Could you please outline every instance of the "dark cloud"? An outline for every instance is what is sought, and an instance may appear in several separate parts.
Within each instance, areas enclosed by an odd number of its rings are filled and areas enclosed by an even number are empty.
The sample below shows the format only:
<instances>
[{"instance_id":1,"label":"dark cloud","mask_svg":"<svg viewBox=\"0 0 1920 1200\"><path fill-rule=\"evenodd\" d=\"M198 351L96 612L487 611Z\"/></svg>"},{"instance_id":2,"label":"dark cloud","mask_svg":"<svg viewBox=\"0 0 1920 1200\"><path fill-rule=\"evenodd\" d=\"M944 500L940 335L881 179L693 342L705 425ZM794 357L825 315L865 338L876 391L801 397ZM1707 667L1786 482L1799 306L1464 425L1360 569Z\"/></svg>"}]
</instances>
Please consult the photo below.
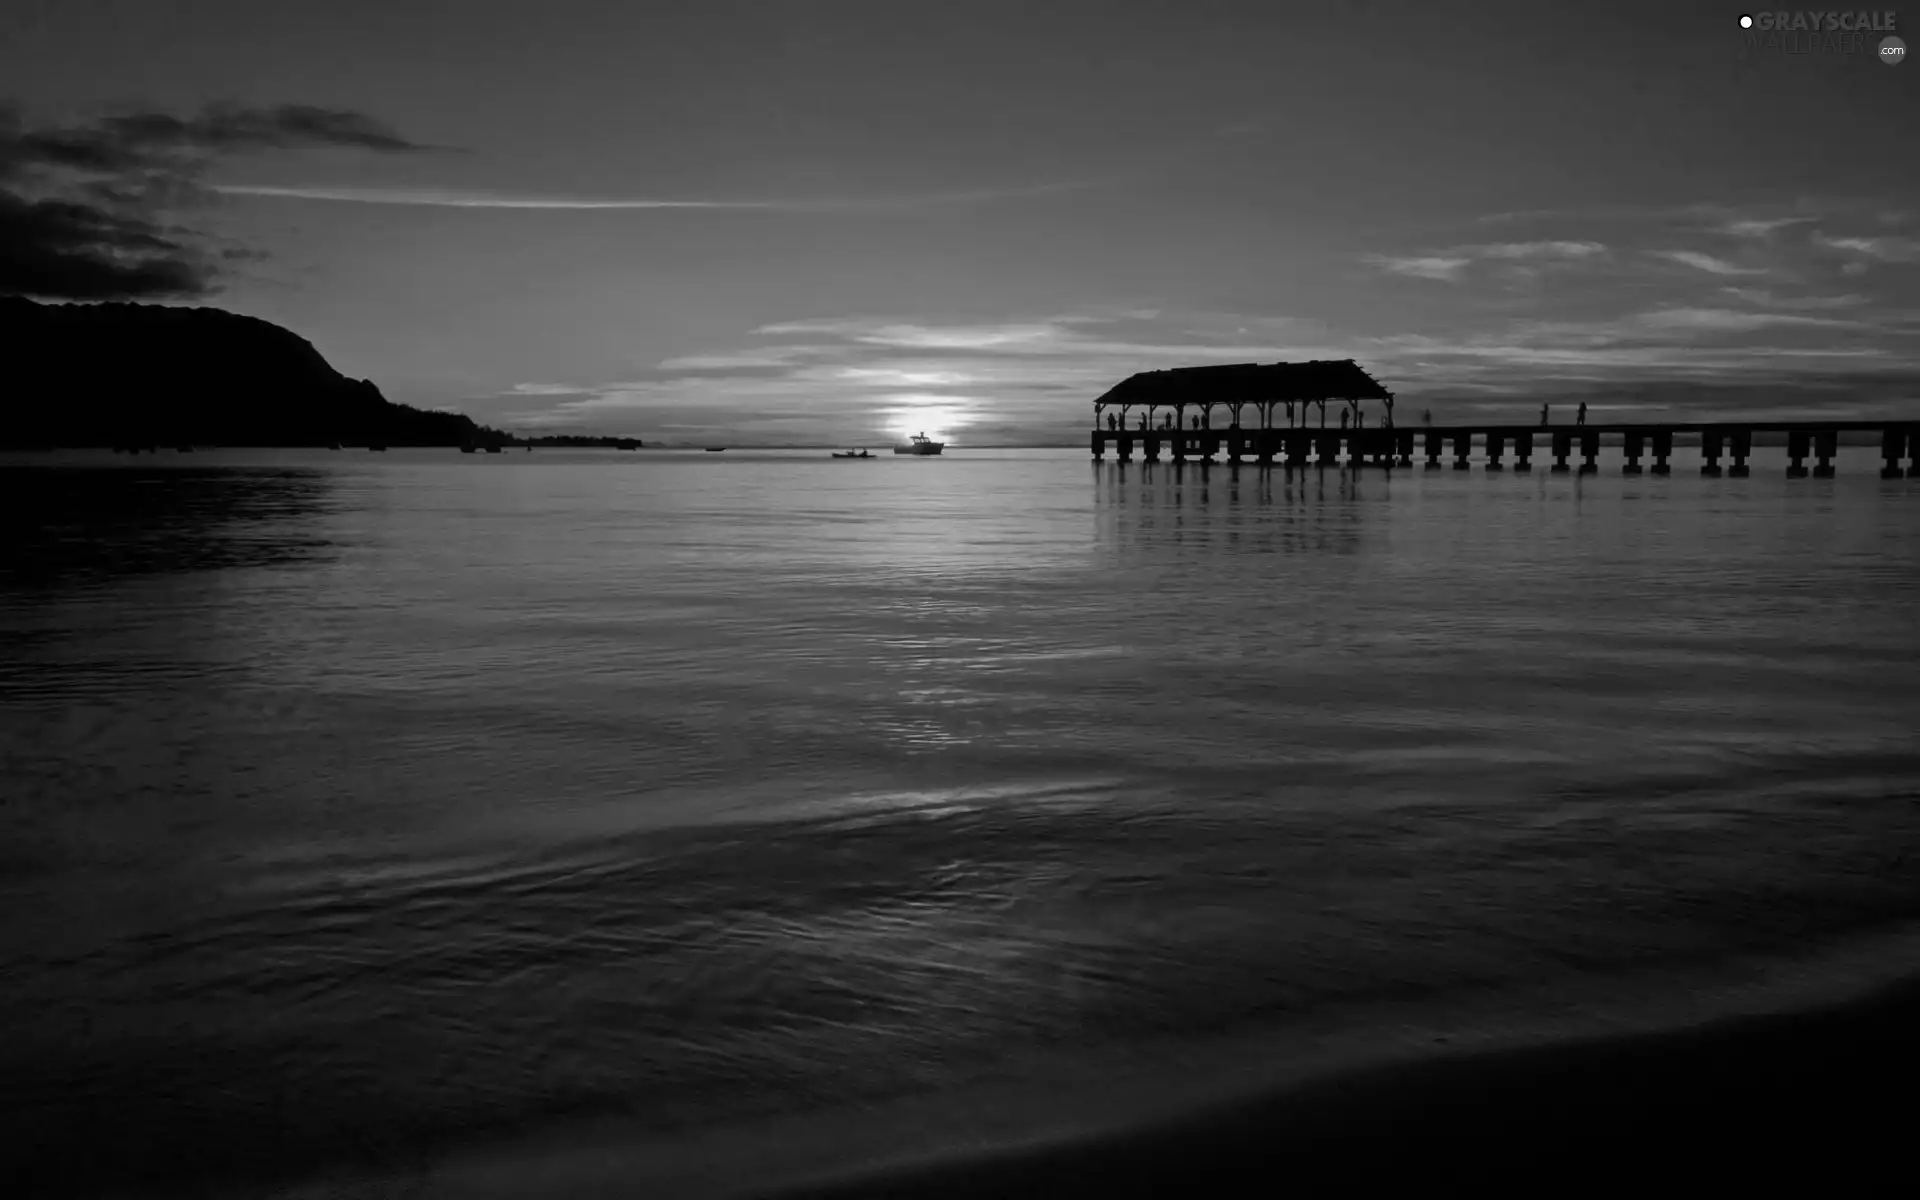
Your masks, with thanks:
<instances>
[{"instance_id":1,"label":"dark cloud","mask_svg":"<svg viewBox=\"0 0 1920 1200\"><path fill-rule=\"evenodd\" d=\"M0 293L88 300L201 296L211 291L213 271L202 252L154 221L78 202L51 199L28 200L0 190Z\"/></svg>"},{"instance_id":2,"label":"dark cloud","mask_svg":"<svg viewBox=\"0 0 1920 1200\"><path fill-rule=\"evenodd\" d=\"M301 105L262 107L214 104L189 117L158 111L127 111L65 126L32 127L10 106L0 104L0 293L85 300L199 297L215 290L219 264L251 257L241 248L214 249L196 231L167 224L164 214L197 205L209 197L200 180L211 163L225 157L282 150L335 147L382 153L415 153L439 149L410 141L377 120L356 112Z\"/></svg>"},{"instance_id":3,"label":"dark cloud","mask_svg":"<svg viewBox=\"0 0 1920 1200\"><path fill-rule=\"evenodd\" d=\"M342 147L386 153L416 153L440 149L408 140L378 120L356 112L301 105L250 108L234 105L213 105L190 117L155 111L112 114L84 124L44 129L27 129L16 112L0 112L0 178L41 167L112 175L153 169L182 170L197 166L216 156L311 147Z\"/></svg>"}]
</instances>

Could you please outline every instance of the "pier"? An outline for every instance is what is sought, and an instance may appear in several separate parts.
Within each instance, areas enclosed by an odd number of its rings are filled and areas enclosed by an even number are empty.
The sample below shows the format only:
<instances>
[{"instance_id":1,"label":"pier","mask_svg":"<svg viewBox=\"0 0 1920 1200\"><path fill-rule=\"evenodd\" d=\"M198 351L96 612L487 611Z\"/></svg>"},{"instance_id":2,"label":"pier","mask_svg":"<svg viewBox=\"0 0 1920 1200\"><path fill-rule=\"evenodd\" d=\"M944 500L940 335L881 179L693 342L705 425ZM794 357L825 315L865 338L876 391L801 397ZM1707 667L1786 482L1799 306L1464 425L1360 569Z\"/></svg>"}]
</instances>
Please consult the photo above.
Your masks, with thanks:
<instances>
[{"instance_id":1,"label":"pier","mask_svg":"<svg viewBox=\"0 0 1920 1200\"><path fill-rule=\"evenodd\" d=\"M1920 477L1920 420L1848 420L1538 424L1482 423L1404 427L1393 424L1393 395L1350 360L1183 368L1136 374L1096 400L1090 450L1097 461L1112 453L1121 461L1131 461L1137 448L1143 461L1210 462L1223 455L1230 464L1250 460L1263 467L1412 468L1418 455L1425 470L1439 470L1450 454L1452 470L1470 470L1474 446L1482 447L1486 472L1510 470L1529 473L1537 447L1553 473L1596 474L1602 438L1619 440L1625 475L1669 475L1676 435L1699 436L1702 476L1749 476L1756 434L1784 434L1787 477L1832 477L1841 432L1877 432L1882 478ZM1366 427L1365 401L1378 401L1384 409L1373 429ZM1328 405L1340 415L1338 427L1327 427ZM1213 423L1216 409L1229 420L1223 428Z\"/></svg>"}]
</instances>

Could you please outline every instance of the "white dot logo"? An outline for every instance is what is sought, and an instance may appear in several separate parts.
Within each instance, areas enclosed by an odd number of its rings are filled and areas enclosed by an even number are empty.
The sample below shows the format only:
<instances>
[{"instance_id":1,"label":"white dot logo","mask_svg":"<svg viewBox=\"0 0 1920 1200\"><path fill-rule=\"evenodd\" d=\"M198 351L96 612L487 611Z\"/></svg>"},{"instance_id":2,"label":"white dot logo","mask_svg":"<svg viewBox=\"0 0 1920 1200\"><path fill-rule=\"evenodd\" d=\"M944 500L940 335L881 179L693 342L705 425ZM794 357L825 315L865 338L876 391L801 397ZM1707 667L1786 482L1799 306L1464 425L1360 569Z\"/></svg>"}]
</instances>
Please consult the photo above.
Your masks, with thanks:
<instances>
[{"instance_id":1,"label":"white dot logo","mask_svg":"<svg viewBox=\"0 0 1920 1200\"><path fill-rule=\"evenodd\" d=\"M1880 43L1878 51L1879 60L1888 65L1897 65L1903 61L1906 53L1906 47L1904 42L1899 36L1889 36Z\"/></svg>"},{"instance_id":2,"label":"white dot logo","mask_svg":"<svg viewBox=\"0 0 1920 1200\"><path fill-rule=\"evenodd\" d=\"M1739 24L1742 29L1751 29L1754 24L1754 18L1750 15L1743 15L1739 17Z\"/></svg>"}]
</instances>

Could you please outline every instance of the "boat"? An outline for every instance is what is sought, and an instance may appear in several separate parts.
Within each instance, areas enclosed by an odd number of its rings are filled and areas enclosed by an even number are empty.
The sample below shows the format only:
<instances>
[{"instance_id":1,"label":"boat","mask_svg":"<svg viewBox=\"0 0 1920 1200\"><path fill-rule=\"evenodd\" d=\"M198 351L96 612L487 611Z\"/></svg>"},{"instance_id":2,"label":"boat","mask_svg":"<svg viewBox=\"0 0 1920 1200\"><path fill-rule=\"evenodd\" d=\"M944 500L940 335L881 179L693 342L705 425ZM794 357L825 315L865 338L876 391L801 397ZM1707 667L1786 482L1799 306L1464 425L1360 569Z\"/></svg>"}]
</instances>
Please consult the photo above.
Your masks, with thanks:
<instances>
[{"instance_id":1,"label":"boat","mask_svg":"<svg viewBox=\"0 0 1920 1200\"><path fill-rule=\"evenodd\" d=\"M942 454L945 443L930 440L923 433L913 435L908 444L902 444L894 446L894 453L898 455L914 455L925 456Z\"/></svg>"},{"instance_id":2,"label":"boat","mask_svg":"<svg viewBox=\"0 0 1920 1200\"><path fill-rule=\"evenodd\" d=\"M723 452L727 447L705 447L706 452Z\"/></svg>"},{"instance_id":3,"label":"boat","mask_svg":"<svg viewBox=\"0 0 1920 1200\"><path fill-rule=\"evenodd\" d=\"M498 454L503 452L502 446L495 444L491 444L484 447L485 452L489 454Z\"/></svg>"},{"instance_id":4,"label":"boat","mask_svg":"<svg viewBox=\"0 0 1920 1200\"><path fill-rule=\"evenodd\" d=\"M851 450L847 452L833 452L831 456L837 459L869 459L875 457L863 448L856 452Z\"/></svg>"},{"instance_id":5,"label":"boat","mask_svg":"<svg viewBox=\"0 0 1920 1200\"><path fill-rule=\"evenodd\" d=\"M476 453L477 447L470 444L460 446L460 452L464 454L471 454Z\"/></svg>"}]
</instances>

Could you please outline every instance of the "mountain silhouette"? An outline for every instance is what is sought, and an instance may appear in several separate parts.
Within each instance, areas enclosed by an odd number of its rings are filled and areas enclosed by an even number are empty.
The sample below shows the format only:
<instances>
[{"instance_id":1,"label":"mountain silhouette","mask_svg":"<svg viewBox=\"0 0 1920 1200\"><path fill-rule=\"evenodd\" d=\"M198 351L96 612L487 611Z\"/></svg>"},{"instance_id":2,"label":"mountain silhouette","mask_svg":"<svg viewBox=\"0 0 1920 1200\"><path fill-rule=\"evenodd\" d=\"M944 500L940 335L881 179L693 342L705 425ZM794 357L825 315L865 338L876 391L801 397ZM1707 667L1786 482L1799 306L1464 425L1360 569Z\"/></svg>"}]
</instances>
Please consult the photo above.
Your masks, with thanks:
<instances>
[{"instance_id":1,"label":"mountain silhouette","mask_svg":"<svg viewBox=\"0 0 1920 1200\"><path fill-rule=\"evenodd\" d=\"M279 325L214 308L135 304L45 304L19 297L0 297L0 346L6 347L0 382L0 447L19 448L158 446L316 446L323 445L444 446L505 443L513 439L460 414L425 411L388 401L371 381L348 379L332 367L311 343Z\"/></svg>"}]
</instances>

